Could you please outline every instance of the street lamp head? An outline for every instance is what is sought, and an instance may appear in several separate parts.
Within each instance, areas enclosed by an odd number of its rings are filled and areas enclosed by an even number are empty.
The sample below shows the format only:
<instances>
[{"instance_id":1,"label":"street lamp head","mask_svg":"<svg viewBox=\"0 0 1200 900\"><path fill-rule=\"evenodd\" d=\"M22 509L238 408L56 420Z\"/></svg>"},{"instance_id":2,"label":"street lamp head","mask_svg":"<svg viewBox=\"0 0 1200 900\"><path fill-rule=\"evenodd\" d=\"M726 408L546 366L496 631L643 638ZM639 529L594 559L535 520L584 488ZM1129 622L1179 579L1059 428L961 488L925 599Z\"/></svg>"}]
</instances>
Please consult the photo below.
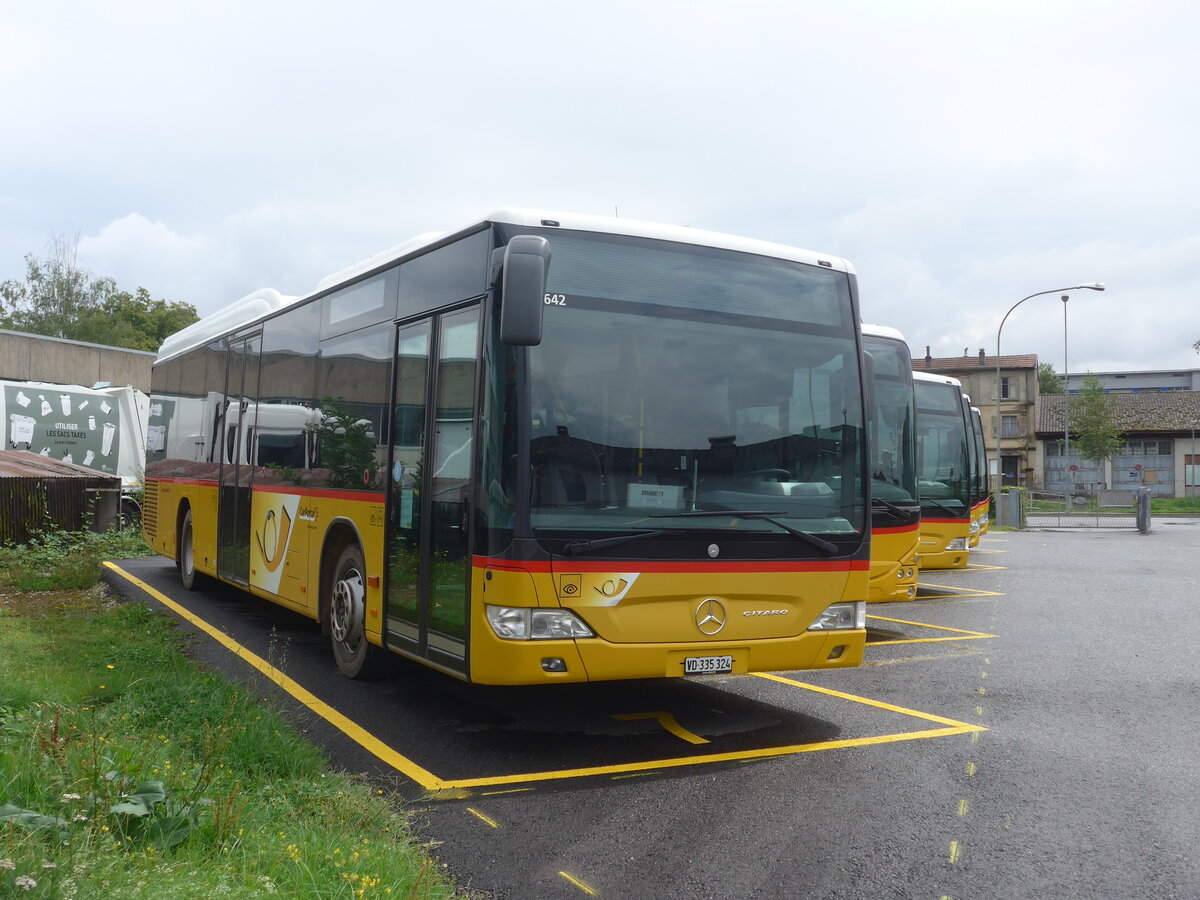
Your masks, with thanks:
<instances>
[{"instance_id":1,"label":"street lamp head","mask_svg":"<svg viewBox=\"0 0 1200 900\"><path fill-rule=\"evenodd\" d=\"M1101 282L1094 282L1092 283L1085 283L1077 285L1072 289L1087 289L1101 292L1105 290L1105 283Z\"/></svg>"}]
</instances>

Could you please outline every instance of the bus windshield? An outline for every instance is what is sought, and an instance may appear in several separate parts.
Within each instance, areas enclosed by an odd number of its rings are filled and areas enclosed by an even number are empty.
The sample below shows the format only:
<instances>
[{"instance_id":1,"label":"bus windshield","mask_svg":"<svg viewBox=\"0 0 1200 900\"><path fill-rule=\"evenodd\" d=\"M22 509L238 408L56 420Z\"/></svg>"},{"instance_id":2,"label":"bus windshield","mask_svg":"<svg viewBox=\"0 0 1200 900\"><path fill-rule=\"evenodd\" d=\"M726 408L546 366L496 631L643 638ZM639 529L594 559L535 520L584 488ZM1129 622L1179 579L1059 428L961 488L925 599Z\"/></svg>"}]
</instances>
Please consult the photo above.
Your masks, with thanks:
<instances>
[{"instance_id":1,"label":"bus windshield","mask_svg":"<svg viewBox=\"0 0 1200 900\"><path fill-rule=\"evenodd\" d=\"M954 384L918 381L914 384L917 404L918 488L922 503L935 518L938 513L966 514L968 505L968 448L961 388Z\"/></svg>"},{"instance_id":2,"label":"bus windshield","mask_svg":"<svg viewBox=\"0 0 1200 900\"><path fill-rule=\"evenodd\" d=\"M870 467L872 482L872 496L893 504L912 505L917 503L914 430L915 408L909 349L903 342L875 335L863 335L864 349L871 354L874 362L874 400Z\"/></svg>"},{"instance_id":3,"label":"bus windshield","mask_svg":"<svg viewBox=\"0 0 1200 900\"><path fill-rule=\"evenodd\" d=\"M795 540L794 531L847 539L846 551L860 542L865 518L860 483L864 441L856 338L847 275L813 266L711 248L616 236L547 231L552 253L542 344L528 353L530 520L535 535L554 551L567 541L656 530L675 538L679 533L720 531L735 541L770 534L780 555L811 556L813 545Z\"/></svg>"}]
</instances>

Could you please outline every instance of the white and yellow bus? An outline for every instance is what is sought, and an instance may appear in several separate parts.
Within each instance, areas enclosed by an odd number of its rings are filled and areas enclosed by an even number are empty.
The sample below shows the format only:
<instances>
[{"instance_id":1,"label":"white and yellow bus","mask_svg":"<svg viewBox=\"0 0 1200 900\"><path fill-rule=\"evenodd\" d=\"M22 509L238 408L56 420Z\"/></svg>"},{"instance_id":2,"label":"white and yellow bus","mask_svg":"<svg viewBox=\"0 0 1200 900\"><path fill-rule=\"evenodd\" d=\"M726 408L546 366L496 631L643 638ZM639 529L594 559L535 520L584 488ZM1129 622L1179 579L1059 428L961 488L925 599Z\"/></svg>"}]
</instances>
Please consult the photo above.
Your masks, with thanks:
<instances>
[{"instance_id":1,"label":"white and yellow bus","mask_svg":"<svg viewBox=\"0 0 1200 900\"><path fill-rule=\"evenodd\" d=\"M977 407L971 406L970 412L975 448L973 459L973 473L972 480L976 496L973 501L972 510L973 531L980 536L988 533L990 521L990 505L991 497L989 483L988 462L982 424L981 410Z\"/></svg>"},{"instance_id":2,"label":"white and yellow bus","mask_svg":"<svg viewBox=\"0 0 1200 900\"><path fill-rule=\"evenodd\" d=\"M913 373L917 409L918 487L922 509L920 529L920 566L921 570L964 568L968 563L971 517L970 463L971 447L961 382L956 378L917 371Z\"/></svg>"},{"instance_id":3,"label":"white and yellow bus","mask_svg":"<svg viewBox=\"0 0 1200 900\"><path fill-rule=\"evenodd\" d=\"M872 411L868 429L872 520L869 602L907 601L915 598L918 575L919 530L921 515L916 476L916 415L910 350L902 334L892 327L863 324L863 350L870 355L873 374Z\"/></svg>"},{"instance_id":4,"label":"white and yellow bus","mask_svg":"<svg viewBox=\"0 0 1200 900\"><path fill-rule=\"evenodd\" d=\"M186 588L213 577L312 618L327 630L339 670L351 677L367 674L383 651L394 651L471 683L528 684L856 666L863 656L869 556L865 398L855 275L843 259L769 243L626 220L506 209L457 232L418 238L326 279L304 298L261 291L167 340L154 367L143 531L156 551L175 560Z\"/></svg>"}]
</instances>

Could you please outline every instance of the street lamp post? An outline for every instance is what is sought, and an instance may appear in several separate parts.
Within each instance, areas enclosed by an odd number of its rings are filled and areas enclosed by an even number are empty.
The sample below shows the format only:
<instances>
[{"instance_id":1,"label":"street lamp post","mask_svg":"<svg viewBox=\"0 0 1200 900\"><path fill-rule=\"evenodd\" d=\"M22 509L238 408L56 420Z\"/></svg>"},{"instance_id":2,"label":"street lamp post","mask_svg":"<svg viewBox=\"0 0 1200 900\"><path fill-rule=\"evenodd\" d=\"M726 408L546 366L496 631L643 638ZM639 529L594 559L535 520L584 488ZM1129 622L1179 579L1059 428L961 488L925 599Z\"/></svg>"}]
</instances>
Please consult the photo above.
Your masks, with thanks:
<instances>
[{"instance_id":1,"label":"street lamp post","mask_svg":"<svg viewBox=\"0 0 1200 900\"><path fill-rule=\"evenodd\" d=\"M1064 423L1064 447L1065 471L1069 473L1071 471L1069 459L1069 374L1067 348L1067 306L1070 296L1064 293L1061 298L1063 303L1064 319L1064 370L1063 374L1064 390L1064 409L1063 413ZM1068 474L1067 478L1069 485L1072 480Z\"/></svg>"},{"instance_id":2,"label":"street lamp post","mask_svg":"<svg viewBox=\"0 0 1200 900\"><path fill-rule=\"evenodd\" d=\"M1061 293L1072 290L1083 289L1098 291L1104 291L1106 285L1102 282L1080 284L1065 288L1036 292L1025 297L1013 304L1005 314L997 331L996 354L996 396L994 425L996 430L997 490L1002 486L1003 473L1001 459L1002 424L1000 408L1002 396L1000 351L1002 330L1009 316L1016 308L1029 299L1046 294Z\"/></svg>"}]
</instances>

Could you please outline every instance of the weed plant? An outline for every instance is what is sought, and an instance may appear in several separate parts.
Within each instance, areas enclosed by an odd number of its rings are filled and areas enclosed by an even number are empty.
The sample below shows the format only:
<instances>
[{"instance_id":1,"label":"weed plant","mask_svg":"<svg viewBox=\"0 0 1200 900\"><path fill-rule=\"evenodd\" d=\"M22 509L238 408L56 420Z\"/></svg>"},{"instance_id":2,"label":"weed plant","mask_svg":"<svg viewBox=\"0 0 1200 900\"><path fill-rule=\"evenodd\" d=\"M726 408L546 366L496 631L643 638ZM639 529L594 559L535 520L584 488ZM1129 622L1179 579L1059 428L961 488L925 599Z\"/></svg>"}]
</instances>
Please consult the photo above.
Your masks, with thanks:
<instances>
[{"instance_id":1,"label":"weed plant","mask_svg":"<svg viewBox=\"0 0 1200 900\"><path fill-rule=\"evenodd\" d=\"M27 544L0 546L0 590L5 588L28 591L72 590L90 587L100 581L103 560L150 556L153 552L145 542L138 528L132 528L96 533L88 531L70 532L50 528L41 532Z\"/></svg>"},{"instance_id":2,"label":"weed plant","mask_svg":"<svg viewBox=\"0 0 1200 900\"><path fill-rule=\"evenodd\" d=\"M282 717L242 687L196 667L181 651L180 636L167 619L139 604L114 602L101 584L88 590L0 595L0 897L141 898L145 900L271 897L342 898L442 898L455 896L438 866L414 844L405 818L389 800L358 779L330 772L318 751L301 739ZM38 572L44 563L6 559L5 571ZM28 551L37 559L59 547L52 539Z\"/></svg>"}]
</instances>

